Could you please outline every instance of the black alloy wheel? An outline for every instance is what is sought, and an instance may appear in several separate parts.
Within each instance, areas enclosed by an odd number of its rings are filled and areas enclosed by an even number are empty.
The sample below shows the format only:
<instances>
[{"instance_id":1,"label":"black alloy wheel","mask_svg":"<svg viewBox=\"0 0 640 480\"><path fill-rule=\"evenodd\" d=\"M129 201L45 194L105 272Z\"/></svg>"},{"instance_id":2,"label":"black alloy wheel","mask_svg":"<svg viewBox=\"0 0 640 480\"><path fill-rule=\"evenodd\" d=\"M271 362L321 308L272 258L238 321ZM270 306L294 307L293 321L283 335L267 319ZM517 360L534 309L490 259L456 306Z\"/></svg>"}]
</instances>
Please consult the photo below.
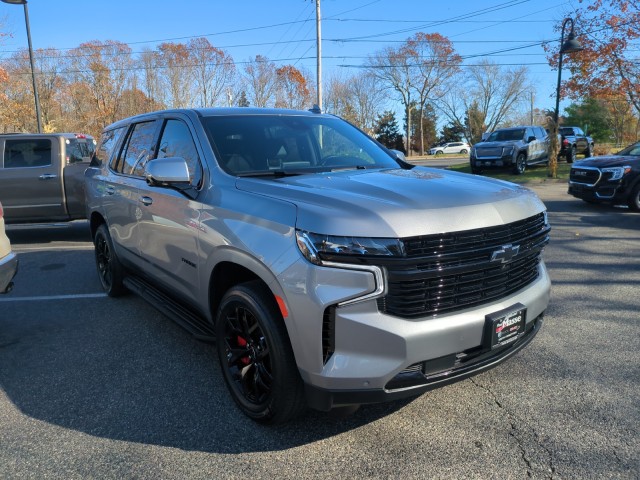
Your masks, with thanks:
<instances>
[{"instance_id":1,"label":"black alloy wheel","mask_svg":"<svg viewBox=\"0 0 640 480\"><path fill-rule=\"evenodd\" d=\"M216 324L216 341L219 359L225 381L235 402L247 416L261 423L276 424L285 422L301 414L306 407L304 390L283 320L272 296L262 284L254 281L233 287L225 294L219 309Z\"/></svg>"},{"instance_id":2,"label":"black alloy wheel","mask_svg":"<svg viewBox=\"0 0 640 480\"><path fill-rule=\"evenodd\" d=\"M525 173L527 164L526 156L523 152L519 152L516 158L514 169L514 173L520 175Z\"/></svg>"},{"instance_id":3,"label":"black alloy wheel","mask_svg":"<svg viewBox=\"0 0 640 480\"><path fill-rule=\"evenodd\" d=\"M567 163L573 163L576 159L577 153L575 145L574 147L573 145L567 153L566 159Z\"/></svg>"},{"instance_id":4,"label":"black alloy wheel","mask_svg":"<svg viewBox=\"0 0 640 480\"><path fill-rule=\"evenodd\" d=\"M116 297L126 293L126 288L123 283L124 273L123 269L114 251L113 244L106 225L103 224L98 227L94 236L95 256L96 264L99 276L103 289L109 296Z\"/></svg>"}]
</instances>

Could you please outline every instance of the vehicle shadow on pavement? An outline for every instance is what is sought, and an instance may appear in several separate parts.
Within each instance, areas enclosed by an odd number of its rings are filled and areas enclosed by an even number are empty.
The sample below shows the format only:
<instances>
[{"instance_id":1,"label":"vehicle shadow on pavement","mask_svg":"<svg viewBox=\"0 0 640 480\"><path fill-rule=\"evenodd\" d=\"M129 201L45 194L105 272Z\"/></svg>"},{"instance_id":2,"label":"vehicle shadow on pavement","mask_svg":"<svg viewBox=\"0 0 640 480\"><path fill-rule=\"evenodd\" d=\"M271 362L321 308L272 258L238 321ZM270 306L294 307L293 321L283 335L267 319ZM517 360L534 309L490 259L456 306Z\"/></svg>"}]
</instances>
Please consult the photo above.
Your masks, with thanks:
<instances>
[{"instance_id":1,"label":"vehicle shadow on pavement","mask_svg":"<svg viewBox=\"0 0 640 480\"><path fill-rule=\"evenodd\" d=\"M354 429L386 416L403 407L408 401L364 407L348 417L338 418L325 413L309 411L305 416L286 425L271 427L259 425L245 417L235 406L228 392L219 368L215 346L198 341L140 299L132 295L117 299L104 298L75 300L73 308L65 307L65 313L48 302L7 302L2 305L3 313L0 319L0 385L13 405L0 405L0 417L6 416L3 410L10 409L15 428L29 421L25 416L60 427L107 439L171 447L191 451L235 453L281 450L307 444Z\"/></svg>"}]
</instances>

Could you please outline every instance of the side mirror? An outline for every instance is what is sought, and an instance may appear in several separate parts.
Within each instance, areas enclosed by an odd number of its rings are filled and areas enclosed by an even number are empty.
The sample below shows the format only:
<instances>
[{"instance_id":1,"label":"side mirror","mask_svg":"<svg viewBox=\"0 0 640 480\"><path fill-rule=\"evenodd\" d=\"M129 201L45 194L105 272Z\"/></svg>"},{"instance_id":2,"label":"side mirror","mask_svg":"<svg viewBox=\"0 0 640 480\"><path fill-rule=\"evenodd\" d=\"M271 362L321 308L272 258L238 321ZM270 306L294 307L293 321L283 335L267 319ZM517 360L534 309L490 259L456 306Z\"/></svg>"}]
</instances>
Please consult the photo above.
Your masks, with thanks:
<instances>
[{"instance_id":1,"label":"side mirror","mask_svg":"<svg viewBox=\"0 0 640 480\"><path fill-rule=\"evenodd\" d=\"M390 151L394 154L397 159L402 161L406 161L406 158L403 152L399 151L400 150L391 149Z\"/></svg>"},{"instance_id":2,"label":"side mirror","mask_svg":"<svg viewBox=\"0 0 640 480\"><path fill-rule=\"evenodd\" d=\"M529 136L527 140L527 143L531 143L531 142L536 140L536 137L534 136Z\"/></svg>"},{"instance_id":3,"label":"side mirror","mask_svg":"<svg viewBox=\"0 0 640 480\"><path fill-rule=\"evenodd\" d=\"M158 186L167 186L179 184L184 184L189 185L191 181L187 163L182 157L168 157L166 158L159 158L151 160L145 165L145 177L148 184Z\"/></svg>"}]
</instances>

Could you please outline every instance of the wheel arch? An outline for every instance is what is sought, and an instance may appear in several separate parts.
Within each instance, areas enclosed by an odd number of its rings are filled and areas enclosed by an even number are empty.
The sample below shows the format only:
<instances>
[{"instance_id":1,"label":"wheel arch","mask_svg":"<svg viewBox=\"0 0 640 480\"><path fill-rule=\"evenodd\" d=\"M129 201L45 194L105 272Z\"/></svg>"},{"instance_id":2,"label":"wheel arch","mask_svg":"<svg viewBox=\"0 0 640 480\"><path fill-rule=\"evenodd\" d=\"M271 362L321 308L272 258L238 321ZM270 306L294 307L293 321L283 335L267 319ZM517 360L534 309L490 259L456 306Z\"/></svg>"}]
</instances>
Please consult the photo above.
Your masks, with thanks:
<instances>
[{"instance_id":1,"label":"wheel arch","mask_svg":"<svg viewBox=\"0 0 640 480\"><path fill-rule=\"evenodd\" d=\"M89 219L89 225L91 234L91 238L94 238L96 232L99 226L107 223L104 217L100 213L96 212L92 212Z\"/></svg>"}]
</instances>

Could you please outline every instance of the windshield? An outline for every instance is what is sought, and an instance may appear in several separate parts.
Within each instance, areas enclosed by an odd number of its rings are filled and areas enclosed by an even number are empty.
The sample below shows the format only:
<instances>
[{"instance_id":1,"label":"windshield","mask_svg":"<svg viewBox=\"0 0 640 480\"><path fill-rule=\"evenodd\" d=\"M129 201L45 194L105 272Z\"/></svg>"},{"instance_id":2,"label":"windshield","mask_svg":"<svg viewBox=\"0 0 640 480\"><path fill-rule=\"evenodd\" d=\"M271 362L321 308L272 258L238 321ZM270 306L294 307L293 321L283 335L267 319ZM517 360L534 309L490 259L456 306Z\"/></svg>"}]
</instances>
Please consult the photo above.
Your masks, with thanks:
<instances>
[{"instance_id":1,"label":"windshield","mask_svg":"<svg viewBox=\"0 0 640 480\"><path fill-rule=\"evenodd\" d=\"M257 115L229 115L205 117L202 121L216 152L217 157L223 169L234 175L296 174L343 169L368 168L398 168L399 164L384 150L371 139L347 122L334 117L291 115Z\"/></svg>"},{"instance_id":2,"label":"windshield","mask_svg":"<svg viewBox=\"0 0 640 480\"><path fill-rule=\"evenodd\" d=\"M522 140L524 137L525 129L514 129L512 130L499 130L494 132L488 137L486 141L490 142L497 141L513 141Z\"/></svg>"},{"instance_id":3,"label":"windshield","mask_svg":"<svg viewBox=\"0 0 640 480\"><path fill-rule=\"evenodd\" d=\"M640 142L633 144L622 150L616 153L616 155L629 156L640 156Z\"/></svg>"}]
</instances>

